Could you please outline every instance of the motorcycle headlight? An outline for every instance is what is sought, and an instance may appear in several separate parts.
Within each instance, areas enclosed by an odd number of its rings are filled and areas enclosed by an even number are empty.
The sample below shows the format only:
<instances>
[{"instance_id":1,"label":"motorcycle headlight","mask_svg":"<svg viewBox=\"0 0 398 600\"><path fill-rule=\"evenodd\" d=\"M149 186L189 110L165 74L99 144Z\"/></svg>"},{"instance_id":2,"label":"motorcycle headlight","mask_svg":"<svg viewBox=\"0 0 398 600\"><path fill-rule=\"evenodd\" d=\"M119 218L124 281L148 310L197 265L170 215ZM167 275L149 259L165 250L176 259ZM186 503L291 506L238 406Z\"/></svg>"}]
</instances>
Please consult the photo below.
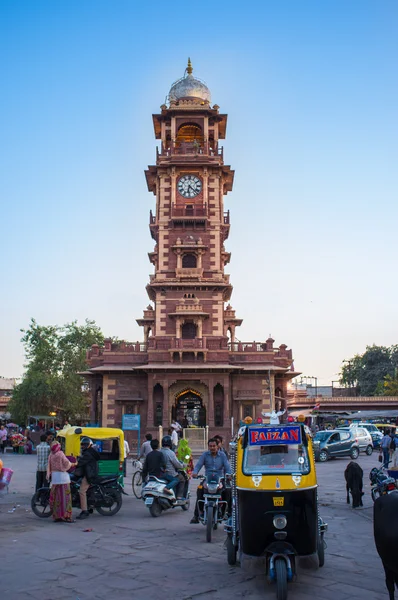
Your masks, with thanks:
<instances>
[{"instance_id":1,"label":"motorcycle headlight","mask_svg":"<svg viewBox=\"0 0 398 600\"><path fill-rule=\"evenodd\" d=\"M287 523L287 518L283 515L278 515L273 518L273 523L275 528L279 530L283 529L286 527Z\"/></svg>"},{"instance_id":2,"label":"motorcycle headlight","mask_svg":"<svg viewBox=\"0 0 398 600\"><path fill-rule=\"evenodd\" d=\"M210 494L214 494L216 493L218 488L218 484L217 483L215 484L209 484L208 483L207 488Z\"/></svg>"}]
</instances>

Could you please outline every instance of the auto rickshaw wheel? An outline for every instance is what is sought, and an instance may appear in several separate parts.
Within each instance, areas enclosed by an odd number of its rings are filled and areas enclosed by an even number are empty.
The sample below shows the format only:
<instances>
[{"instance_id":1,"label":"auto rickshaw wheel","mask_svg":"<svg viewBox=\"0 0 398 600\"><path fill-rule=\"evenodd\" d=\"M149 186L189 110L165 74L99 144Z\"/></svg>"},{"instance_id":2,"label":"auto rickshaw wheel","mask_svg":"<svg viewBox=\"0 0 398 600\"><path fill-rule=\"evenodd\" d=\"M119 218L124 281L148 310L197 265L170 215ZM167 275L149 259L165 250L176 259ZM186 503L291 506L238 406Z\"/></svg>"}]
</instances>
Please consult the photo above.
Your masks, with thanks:
<instances>
[{"instance_id":1,"label":"auto rickshaw wheel","mask_svg":"<svg viewBox=\"0 0 398 600\"><path fill-rule=\"evenodd\" d=\"M324 535L322 532L319 536L318 541L318 549L317 554L318 552L319 567L323 567L325 562L325 554L324 539Z\"/></svg>"},{"instance_id":2,"label":"auto rickshaw wheel","mask_svg":"<svg viewBox=\"0 0 398 600\"><path fill-rule=\"evenodd\" d=\"M227 538L226 542L227 554L227 558L228 564L232 566L236 564L237 560L237 548L234 546L231 535L228 535Z\"/></svg>"},{"instance_id":3,"label":"auto rickshaw wheel","mask_svg":"<svg viewBox=\"0 0 398 600\"><path fill-rule=\"evenodd\" d=\"M207 512L206 533L206 540L209 544L210 543L212 538L213 516L213 506L209 505L208 507L207 505Z\"/></svg>"},{"instance_id":4,"label":"auto rickshaw wheel","mask_svg":"<svg viewBox=\"0 0 398 600\"><path fill-rule=\"evenodd\" d=\"M287 569L285 560L282 558L277 558L274 563L275 567L275 571L277 591L277 600L286 600L288 591L287 588Z\"/></svg>"}]
</instances>

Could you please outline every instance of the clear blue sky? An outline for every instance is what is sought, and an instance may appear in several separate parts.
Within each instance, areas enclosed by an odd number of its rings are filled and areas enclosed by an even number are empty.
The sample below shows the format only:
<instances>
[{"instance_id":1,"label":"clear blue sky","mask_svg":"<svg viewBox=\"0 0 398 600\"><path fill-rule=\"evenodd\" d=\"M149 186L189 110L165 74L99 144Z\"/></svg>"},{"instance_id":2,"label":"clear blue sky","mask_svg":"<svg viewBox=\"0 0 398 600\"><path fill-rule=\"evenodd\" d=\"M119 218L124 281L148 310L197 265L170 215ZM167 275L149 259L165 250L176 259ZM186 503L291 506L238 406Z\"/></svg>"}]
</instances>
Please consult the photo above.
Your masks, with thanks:
<instances>
[{"instance_id":1,"label":"clear blue sky","mask_svg":"<svg viewBox=\"0 0 398 600\"><path fill-rule=\"evenodd\" d=\"M366 344L397 344L397 277L398 3L394 0L305 0L176 2L172 6L156 0L147 3L130 0L0 0L0 57L1 67L0 126L1 270L0 376L20 376L24 359L19 329L27 326L32 316L41 324L59 324L88 317L96 320L106 334L134 341L143 337L135 321L149 301L144 290L152 269L146 254L154 248L148 229L148 211L154 208L154 196L147 192L143 170L156 159L151 114L158 111L173 81L183 75L188 55L192 58L194 74L207 81L214 100L229 117L224 156L236 171L234 191L226 199L232 223L227 249L233 253L228 269L234 288L232 303L243 323L237 336L243 340L264 340L271 332L278 345L283 342L294 350L295 368L326 383L335 378L343 359L364 351Z\"/></svg>"}]
</instances>

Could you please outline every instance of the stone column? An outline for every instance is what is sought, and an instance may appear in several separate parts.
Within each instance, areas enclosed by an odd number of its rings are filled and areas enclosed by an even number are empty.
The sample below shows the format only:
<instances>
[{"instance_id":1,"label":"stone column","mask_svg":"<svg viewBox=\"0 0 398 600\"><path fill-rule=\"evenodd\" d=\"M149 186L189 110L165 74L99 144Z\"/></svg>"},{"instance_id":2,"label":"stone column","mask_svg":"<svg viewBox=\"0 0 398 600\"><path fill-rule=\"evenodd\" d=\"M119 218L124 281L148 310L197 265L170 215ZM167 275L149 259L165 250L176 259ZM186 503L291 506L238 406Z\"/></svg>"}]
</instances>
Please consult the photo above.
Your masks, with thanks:
<instances>
[{"instance_id":1,"label":"stone column","mask_svg":"<svg viewBox=\"0 0 398 600\"><path fill-rule=\"evenodd\" d=\"M214 428L214 386L213 379L209 379L208 384L208 424L210 428Z\"/></svg>"},{"instance_id":2,"label":"stone column","mask_svg":"<svg viewBox=\"0 0 398 600\"><path fill-rule=\"evenodd\" d=\"M148 391L147 414L147 429L152 428L153 426L154 417L153 410L153 388L154 376L149 373L148 376Z\"/></svg>"},{"instance_id":3,"label":"stone column","mask_svg":"<svg viewBox=\"0 0 398 600\"><path fill-rule=\"evenodd\" d=\"M169 389L168 380L164 380L162 383L163 387L163 413L162 415L163 427L166 428L170 425L171 421L169 413Z\"/></svg>"},{"instance_id":4,"label":"stone column","mask_svg":"<svg viewBox=\"0 0 398 600\"><path fill-rule=\"evenodd\" d=\"M229 376L225 377L223 389L224 389L223 412L223 426L225 427L230 426L230 415L232 415L232 409L231 411L229 410L230 400L230 393Z\"/></svg>"}]
</instances>

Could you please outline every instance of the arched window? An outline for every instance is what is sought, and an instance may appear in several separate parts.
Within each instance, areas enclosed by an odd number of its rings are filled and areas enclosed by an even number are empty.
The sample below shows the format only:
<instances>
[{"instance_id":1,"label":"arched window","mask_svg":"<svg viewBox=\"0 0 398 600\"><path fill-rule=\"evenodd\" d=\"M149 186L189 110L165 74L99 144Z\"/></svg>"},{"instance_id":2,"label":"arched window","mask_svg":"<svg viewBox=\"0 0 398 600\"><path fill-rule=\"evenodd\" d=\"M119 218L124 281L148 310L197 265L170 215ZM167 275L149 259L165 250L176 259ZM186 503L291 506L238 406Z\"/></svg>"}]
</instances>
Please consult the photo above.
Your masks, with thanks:
<instances>
[{"instance_id":1,"label":"arched window","mask_svg":"<svg viewBox=\"0 0 398 600\"><path fill-rule=\"evenodd\" d=\"M197 258L195 254L185 254L182 258L182 267L185 268L196 268L197 266Z\"/></svg>"},{"instance_id":2,"label":"arched window","mask_svg":"<svg viewBox=\"0 0 398 600\"><path fill-rule=\"evenodd\" d=\"M202 129L196 124L191 124L187 123L180 126L177 133L177 142L192 142L196 141L202 145L203 140L203 136Z\"/></svg>"},{"instance_id":3,"label":"arched window","mask_svg":"<svg viewBox=\"0 0 398 600\"><path fill-rule=\"evenodd\" d=\"M197 326L192 322L187 322L182 325L182 339L192 339L196 338L197 330Z\"/></svg>"}]
</instances>

